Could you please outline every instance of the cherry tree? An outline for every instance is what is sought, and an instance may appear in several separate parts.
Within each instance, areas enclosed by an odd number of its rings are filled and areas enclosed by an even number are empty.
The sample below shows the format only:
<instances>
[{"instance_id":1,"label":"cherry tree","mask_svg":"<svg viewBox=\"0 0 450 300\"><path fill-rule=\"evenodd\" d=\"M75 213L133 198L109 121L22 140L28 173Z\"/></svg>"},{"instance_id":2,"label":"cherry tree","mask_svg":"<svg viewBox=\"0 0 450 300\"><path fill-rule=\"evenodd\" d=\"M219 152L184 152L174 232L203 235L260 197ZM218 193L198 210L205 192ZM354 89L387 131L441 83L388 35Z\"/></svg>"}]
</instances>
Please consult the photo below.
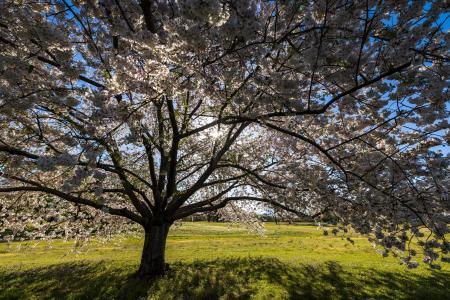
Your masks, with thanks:
<instances>
[{"instance_id":1,"label":"cherry tree","mask_svg":"<svg viewBox=\"0 0 450 300\"><path fill-rule=\"evenodd\" d=\"M236 218L250 220L252 208L273 207L298 216L320 217L325 211L343 224L332 232L347 231L346 224L369 237L385 254L399 254L408 267L416 267L411 241L417 239L424 252L423 261L438 269L437 260L448 261L449 244L446 240L450 213L448 194L449 179L447 154L449 93L448 18L444 1L251 0L84 0L3 1L0 6L0 177L2 238L60 236L73 236L102 232L117 233L133 223L144 227L145 239L138 275L144 277L164 274L165 243L169 228L175 221L199 212L222 211Z\"/></svg>"}]
</instances>

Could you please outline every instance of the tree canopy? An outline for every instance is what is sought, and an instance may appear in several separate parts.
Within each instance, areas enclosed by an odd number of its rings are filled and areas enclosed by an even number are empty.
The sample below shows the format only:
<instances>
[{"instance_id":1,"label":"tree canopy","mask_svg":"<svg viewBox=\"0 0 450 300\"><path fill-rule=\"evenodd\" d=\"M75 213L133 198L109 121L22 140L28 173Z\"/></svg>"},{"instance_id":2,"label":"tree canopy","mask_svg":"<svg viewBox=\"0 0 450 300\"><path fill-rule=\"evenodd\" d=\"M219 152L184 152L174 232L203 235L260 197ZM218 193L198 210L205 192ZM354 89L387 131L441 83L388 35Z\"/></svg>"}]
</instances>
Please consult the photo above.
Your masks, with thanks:
<instances>
[{"instance_id":1,"label":"tree canopy","mask_svg":"<svg viewBox=\"0 0 450 300\"><path fill-rule=\"evenodd\" d=\"M448 152L449 69L448 42L449 15L444 1L250 0L86 0L0 1L0 193L1 238L81 235L103 230L114 233L125 229L127 222L141 224L147 234L140 271L142 275L163 273L165 238L172 222L192 214L219 210L247 220L252 209L276 208L297 216L319 217L326 212L344 225L350 225L360 233L372 234L371 241L383 247L383 255L399 251L405 264L415 268L414 250L408 248L412 239L419 239L425 254L424 262L438 268L437 259L448 260L449 243L445 240L450 218ZM52 228L59 222L69 223L65 230Z\"/></svg>"}]
</instances>

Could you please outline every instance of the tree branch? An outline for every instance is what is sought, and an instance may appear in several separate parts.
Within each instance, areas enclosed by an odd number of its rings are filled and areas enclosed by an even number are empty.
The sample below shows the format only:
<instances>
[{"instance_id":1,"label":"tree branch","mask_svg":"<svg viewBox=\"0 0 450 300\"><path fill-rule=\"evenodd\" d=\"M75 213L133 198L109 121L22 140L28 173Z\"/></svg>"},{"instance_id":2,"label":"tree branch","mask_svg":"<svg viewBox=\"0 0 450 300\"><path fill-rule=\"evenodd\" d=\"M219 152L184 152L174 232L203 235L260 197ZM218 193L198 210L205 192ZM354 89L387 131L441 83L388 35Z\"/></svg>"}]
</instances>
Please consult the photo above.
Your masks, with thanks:
<instances>
[{"instance_id":1,"label":"tree branch","mask_svg":"<svg viewBox=\"0 0 450 300\"><path fill-rule=\"evenodd\" d=\"M0 188L0 193L6 193L22 191L29 192L41 192L57 196L60 198L76 204L80 204L92 207L99 210L106 211L110 214L125 217L144 226L144 222L143 218L132 212L124 208L118 209L109 207L105 205L96 203L87 199L82 198L73 196L69 194L64 193L52 188L44 187L40 185L29 181L25 181L33 185L33 186L6 187ZM23 182L25 182L16 178L11 178Z\"/></svg>"}]
</instances>

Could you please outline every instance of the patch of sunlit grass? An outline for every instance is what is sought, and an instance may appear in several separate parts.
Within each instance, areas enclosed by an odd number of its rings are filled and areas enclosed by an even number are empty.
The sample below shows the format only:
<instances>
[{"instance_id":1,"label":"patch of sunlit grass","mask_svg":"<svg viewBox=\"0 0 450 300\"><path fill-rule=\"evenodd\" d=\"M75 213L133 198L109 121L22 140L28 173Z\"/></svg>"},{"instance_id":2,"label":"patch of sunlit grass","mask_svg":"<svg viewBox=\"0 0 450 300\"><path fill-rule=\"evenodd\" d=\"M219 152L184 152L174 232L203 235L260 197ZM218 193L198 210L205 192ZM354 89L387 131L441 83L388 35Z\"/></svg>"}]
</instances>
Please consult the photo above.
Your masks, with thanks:
<instances>
[{"instance_id":1,"label":"patch of sunlit grass","mask_svg":"<svg viewBox=\"0 0 450 300\"><path fill-rule=\"evenodd\" d=\"M51 243L39 242L0 244L0 299L178 299L364 299L373 298L396 299L445 299L450 293L450 268L444 264L442 271L433 271L424 266L411 271L399 264L399 260L391 257L383 258L377 254L365 237L353 235L354 245L339 237L325 236L314 225L287 225L265 224L266 234L262 237L251 233L245 227L220 223L186 223L172 228L169 236L166 255L171 268L166 276L153 282L140 282L129 277L137 269L142 243L141 237L120 237L105 243L94 241L80 253L73 253L73 242L55 241Z\"/></svg>"}]
</instances>

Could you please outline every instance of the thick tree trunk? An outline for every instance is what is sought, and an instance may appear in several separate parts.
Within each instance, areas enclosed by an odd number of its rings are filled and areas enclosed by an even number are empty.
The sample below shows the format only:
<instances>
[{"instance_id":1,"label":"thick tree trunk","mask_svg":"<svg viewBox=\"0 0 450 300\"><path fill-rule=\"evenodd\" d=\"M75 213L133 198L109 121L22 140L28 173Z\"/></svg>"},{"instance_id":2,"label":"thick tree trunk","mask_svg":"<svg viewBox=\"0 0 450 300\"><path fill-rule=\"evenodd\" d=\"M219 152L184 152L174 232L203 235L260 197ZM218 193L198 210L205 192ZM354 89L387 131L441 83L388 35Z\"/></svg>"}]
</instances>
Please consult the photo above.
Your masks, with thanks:
<instances>
[{"instance_id":1,"label":"thick tree trunk","mask_svg":"<svg viewBox=\"0 0 450 300\"><path fill-rule=\"evenodd\" d=\"M149 278L164 275L165 271L165 254L166 240L170 225L171 224L164 223L160 225L153 225L145 229L145 240L141 258L141 262L137 275L140 278Z\"/></svg>"}]
</instances>

